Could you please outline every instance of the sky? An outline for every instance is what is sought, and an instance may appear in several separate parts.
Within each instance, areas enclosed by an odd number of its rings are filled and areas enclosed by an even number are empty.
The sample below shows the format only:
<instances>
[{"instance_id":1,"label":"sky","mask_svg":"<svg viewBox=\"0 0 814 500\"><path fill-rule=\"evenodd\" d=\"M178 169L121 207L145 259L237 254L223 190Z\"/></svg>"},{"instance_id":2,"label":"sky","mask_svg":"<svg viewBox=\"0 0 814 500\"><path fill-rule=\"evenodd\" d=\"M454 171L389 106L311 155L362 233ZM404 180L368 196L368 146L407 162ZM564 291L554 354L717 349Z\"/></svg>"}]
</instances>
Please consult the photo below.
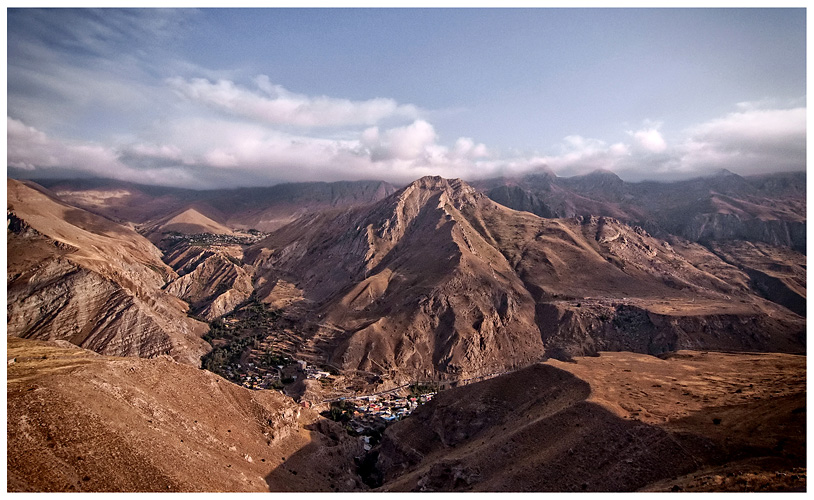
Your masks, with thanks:
<instances>
[{"instance_id":1,"label":"sky","mask_svg":"<svg viewBox=\"0 0 814 500\"><path fill-rule=\"evenodd\" d=\"M202 189L270 185L282 182L380 179L402 185L427 174L474 179L521 175L547 167L563 177L609 169L627 181L684 179L726 169L742 175L806 169L806 9L267 9L8 9L7 14L7 174L13 178L106 177L141 183Z\"/></svg>"}]
</instances>

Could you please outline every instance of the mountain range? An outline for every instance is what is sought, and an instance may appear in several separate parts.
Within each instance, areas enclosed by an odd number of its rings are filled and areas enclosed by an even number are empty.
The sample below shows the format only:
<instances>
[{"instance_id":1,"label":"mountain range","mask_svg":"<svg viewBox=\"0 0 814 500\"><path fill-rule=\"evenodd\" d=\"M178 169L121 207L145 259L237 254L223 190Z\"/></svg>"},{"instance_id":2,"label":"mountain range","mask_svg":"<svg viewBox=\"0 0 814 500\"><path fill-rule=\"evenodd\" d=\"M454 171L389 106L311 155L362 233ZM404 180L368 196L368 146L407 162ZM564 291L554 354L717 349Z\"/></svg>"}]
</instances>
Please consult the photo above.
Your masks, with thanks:
<instances>
[{"instance_id":1,"label":"mountain range","mask_svg":"<svg viewBox=\"0 0 814 500\"><path fill-rule=\"evenodd\" d=\"M118 387L89 409L88 418L115 421L87 439L128 444L128 458L155 480L125 474L110 490L233 490L467 490L594 491L673 487L662 482L681 475L680 487L704 489L689 475L751 456L748 470L790 472L800 463L799 390L771 392L803 377L806 346L805 172L745 177L728 172L677 183L627 183L607 170L565 179L544 168L531 175L471 182L428 176L400 188L381 181L288 184L266 188L202 191L143 186L106 180L7 181L8 317L10 356L10 488L17 490L101 490L96 474L115 475L124 462L107 443L91 464L78 462L81 444L68 438L78 403L99 388ZM372 449L302 405L323 407L337 389L351 395L393 390L412 384L458 386L389 428ZM290 379L281 393L260 390L262 402L219 376L194 370L213 353L233 352L230 370L255 366L270 344L268 355L284 355L330 371L335 382ZM261 423L233 445L197 438L196 415L225 398L234 405L219 418ZM265 454L253 443L277 414L285 414L285 435L280 442L292 468L269 456L264 466L242 456L239 467L224 447L245 447L250 458ZM752 448L747 440L726 441L745 429L681 420L728 406L740 408L722 414L771 429L770 438ZM658 408L619 390L627 384L667 405L673 390L686 392L701 369L704 389L679 400L694 408L686 414L673 407L659 419ZM598 460L608 464L583 482L573 470L540 478L514 463L565 471L569 453L585 466ZM208 467L225 460L231 470L204 478L190 465L170 474L167 465L182 456ZM151 459L138 443L162 436L188 440ZM157 386L172 380L206 397L174 396ZM544 437L566 422L583 425L556 442ZM748 397L778 404L772 424L755 413L767 411ZM659 453L674 456L673 474L655 464ZM31 433L25 425L37 416L52 433ZM624 434L648 445L646 453L618 441ZM598 455L590 441L610 431L601 448L618 452ZM178 415L184 425L158 432L168 415ZM56 421L33 409L54 400ZM487 472L488 456L500 449L502 466ZM737 378L749 359L756 368L755 378ZM45 381L58 372L75 392ZM331 477L305 463L321 456ZM128 435L112 415L127 416ZM764 383L759 394L743 387ZM28 459L18 450L40 449ZM610 388L602 377L613 378L620 384ZM511 392L532 385L538 392ZM139 379L127 370L153 374Z\"/></svg>"}]
</instances>

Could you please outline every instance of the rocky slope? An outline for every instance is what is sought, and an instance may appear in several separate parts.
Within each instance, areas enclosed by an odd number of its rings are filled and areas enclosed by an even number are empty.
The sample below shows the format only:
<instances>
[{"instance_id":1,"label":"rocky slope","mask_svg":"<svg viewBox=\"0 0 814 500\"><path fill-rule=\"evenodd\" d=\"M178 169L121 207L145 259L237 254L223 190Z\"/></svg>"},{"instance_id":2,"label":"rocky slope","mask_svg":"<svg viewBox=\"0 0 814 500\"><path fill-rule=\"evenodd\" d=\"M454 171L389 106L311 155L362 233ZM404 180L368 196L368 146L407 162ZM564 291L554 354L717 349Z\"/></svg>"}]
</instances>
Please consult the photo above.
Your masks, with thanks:
<instances>
[{"instance_id":1,"label":"rocky slope","mask_svg":"<svg viewBox=\"0 0 814 500\"><path fill-rule=\"evenodd\" d=\"M236 245L228 246L212 246L207 248L187 245L182 242L167 250L164 261L179 273L179 277L165 286L165 291L190 303L191 313L209 321L228 313L251 296L253 287L251 275L241 266L242 248Z\"/></svg>"},{"instance_id":2,"label":"rocky slope","mask_svg":"<svg viewBox=\"0 0 814 500\"><path fill-rule=\"evenodd\" d=\"M710 244L711 250L723 260L736 266L750 277L750 286L762 296L789 309L802 316L806 316L806 256L787 248L768 245L759 242L733 241L723 241Z\"/></svg>"},{"instance_id":3,"label":"rocky slope","mask_svg":"<svg viewBox=\"0 0 814 500\"><path fill-rule=\"evenodd\" d=\"M642 226L658 236L669 233L694 241L744 240L786 247L805 253L806 243L806 205L805 172L744 177L725 171L706 177L671 183L646 182L627 183L611 172L601 170L582 176L560 178L547 169L541 172L514 179L494 179L476 182L476 186L497 202L518 210L528 211L544 217L609 216Z\"/></svg>"},{"instance_id":4,"label":"rocky slope","mask_svg":"<svg viewBox=\"0 0 814 500\"><path fill-rule=\"evenodd\" d=\"M369 478L383 482L382 491L633 491L641 488L653 491L803 491L805 487L805 356L707 353L684 351L660 358L628 353L603 353L597 358L578 358L575 363L548 362L482 382L446 391L405 419L388 428L380 446L372 452L377 462Z\"/></svg>"},{"instance_id":5,"label":"rocky slope","mask_svg":"<svg viewBox=\"0 0 814 500\"><path fill-rule=\"evenodd\" d=\"M246 252L247 261L258 267L258 275L266 275L269 283L279 277L296 284L302 291L305 299L317 305L320 335L330 335L331 359L345 368L390 373L395 378L438 375L454 377L499 370L539 358L544 351L533 319L534 303L499 251L486 242L457 208L466 204L479 203L484 198L463 182L427 177L414 183L372 207L328 214L284 228Z\"/></svg>"},{"instance_id":6,"label":"rocky slope","mask_svg":"<svg viewBox=\"0 0 814 500\"><path fill-rule=\"evenodd\" d=\"M675 239L678 249L641 229L604 216L553 220L508 209L487 198L462 181L429 177L420 179L372 207L323 214L283 228L245 252L264 283L293 282L312 309L313 343L341 367L390 374L401 379L456 378L495 372L522 365L547 354L565 358L610 349L654 353L683 348L804 352L805 319L751 293L748 275L699 246Z\"/></svg>"},{"instance_id":7,"label":"rocky slope","mask_svg":"<svg viewBox=\"0 0 814 500\"><path fill-rule=\"evenodd\" d=\"M354 456L362 454L361 441L348 437L339 426L294 403L291 399L275 391L249 391L210 373L162 357L153 360L106 357L66 344L8 338L7 490L11 491L106 491L110 492L201 491L334 491L365 489L355 474Z\"/></svg>"},{"instance_id":8,"label":"rocky slope","mask_svg":"<svg viewBox=\"0 0 814 500\"><path fill-rule=\"evenodd\" d=\"M188 318L184 302L159 289L176 274L161 261L160 252L145 239L130 229L61 202L46 192L13 180L9 180L7 205L8 285L8 334L20 337L53 340L62 339L104 354L149 357L167 354L185 362L196 364L209 347L200 337L207 329L206 325Z\"/></svg>"}]
</instances>

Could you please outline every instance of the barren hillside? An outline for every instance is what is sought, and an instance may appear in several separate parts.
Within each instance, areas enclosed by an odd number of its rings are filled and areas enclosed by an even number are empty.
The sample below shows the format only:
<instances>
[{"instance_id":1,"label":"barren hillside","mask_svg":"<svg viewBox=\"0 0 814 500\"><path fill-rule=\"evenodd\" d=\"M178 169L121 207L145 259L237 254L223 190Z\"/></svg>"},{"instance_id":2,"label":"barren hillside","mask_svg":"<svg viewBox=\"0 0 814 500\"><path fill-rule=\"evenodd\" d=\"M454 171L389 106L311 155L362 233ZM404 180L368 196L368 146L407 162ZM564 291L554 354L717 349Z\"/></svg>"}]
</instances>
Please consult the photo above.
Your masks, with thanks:
<instances>
[{"instance_id":1,"label":"barren hillside","mask_svg":"<svg viewBox=\"0 0 814 500\"><path fill-rule=\"evenodd\" d=\"M186 316L187 304L160 289L176 274L161 261L160 251L133 230L61 202L43 192L13 180L8 180L8 334L16 336L48 340L62 339L104 354L150 357L166 354L195 365L209 348L201 338L207 326Z\"/></svg>"},{"instance_id":2,"label":"barren hillside","mask_svg":"<svg viewBox=\"0 0 814 500\"><path fill-rule=\"evenodd\" d=\"M659 491L801 491L805 489L805 357L773 354L733 354L681 351L660 358L632 353L601 353L600 357L578 358L572 363L552 361L483 382L443 392L408 418L389 428L379 449L376 473L386 491L628 491L640 489Z\"/></svg>"},{"instance_id":3,"label":"barren hillside","mask_svg":"<svg viewBox=\"0 0 814 500\"><path fill-rule=\"evenodd\" d=\"M128 491L132 492L181 491L338 491L365 489L355 474L354 456L362 453L360 442L345 435L339 426L322 418L275 391L249 391L212 374L164 357L152 360L100 356L83 349L46 342L8 338L8 491Z\"/></svg>"},{"instance_id":4,"label":"barren hillside","mask_svg":"<svg viewBox=\"0 0 814 500\"><path fill-rule=\"evenodd\" d=\"M749 276L703 247L673 237L674 245L651 236L642 229L605 216L550 219L508 209L488 199L462 181L428 177L419 180L373 206L324 214L284 227L245 252L265 286L258 290L264 298L280 280L295 285L311 309L312 345L341 366L406 378L457 378L520 366L545 354L563 358L606 350L627 350L649 354L684 348L804 352L805 319L787 309L754 294Z\"/></svg>"}]
</instances>

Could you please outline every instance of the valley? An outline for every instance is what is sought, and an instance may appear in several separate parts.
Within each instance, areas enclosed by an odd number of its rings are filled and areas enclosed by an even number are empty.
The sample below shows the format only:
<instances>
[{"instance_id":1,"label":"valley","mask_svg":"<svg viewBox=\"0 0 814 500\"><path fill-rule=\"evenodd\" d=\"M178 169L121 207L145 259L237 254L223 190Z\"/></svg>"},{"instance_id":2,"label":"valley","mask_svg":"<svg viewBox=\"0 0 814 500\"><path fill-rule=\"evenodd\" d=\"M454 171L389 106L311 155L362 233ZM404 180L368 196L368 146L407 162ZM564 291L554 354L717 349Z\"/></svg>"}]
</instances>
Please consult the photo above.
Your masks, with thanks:
<instances>
[{"instance_id":1,"label":"valley","mask_svg":"<svg viewBox=\"0 0 814 500\"><path fill-rule=\"evenodd\" d=\"M101 181L8 182L8 303L9 491L772 491L805 489L806 274L804 173L746 179L727 172L708 179L671 184L628 184L607 171L566 179L545 171L522 178L468 182L429 176L399 188L381 182L309 183L251 189L198 192Z\"/></svg>"}]
</instances>

